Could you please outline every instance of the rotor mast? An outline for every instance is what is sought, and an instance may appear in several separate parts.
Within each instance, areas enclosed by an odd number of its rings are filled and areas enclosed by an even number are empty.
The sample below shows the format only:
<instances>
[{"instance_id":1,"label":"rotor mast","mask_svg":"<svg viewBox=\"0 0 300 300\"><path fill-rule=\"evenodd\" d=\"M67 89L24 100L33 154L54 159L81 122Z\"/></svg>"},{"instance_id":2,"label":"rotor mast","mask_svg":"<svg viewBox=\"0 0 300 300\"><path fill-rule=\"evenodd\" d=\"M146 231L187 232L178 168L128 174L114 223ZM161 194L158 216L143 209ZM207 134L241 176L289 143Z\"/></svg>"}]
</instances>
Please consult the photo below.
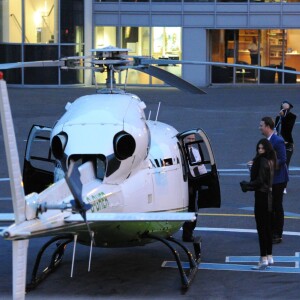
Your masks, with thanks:
<instances>
[{"instance_id":1,"label":"rotor mast","mask_svg":"<svg viewBox=\"0 0 300 300\"><path fill-rule=\"evenodd\" d=\"M98 67L94 69L94 73L95 83L97 87L96 74L95 72L106 72L107 74L106 83L106 87L105 91L99 91L102 92L108 92L113 93L117 90L116 87L115 72L117 72L119 67L128 65L131 61L127 59L129 49L125 49L109 46L104 48L98 49L93 49L90 51L95 53L95 59L91 62Z\"/></svg>"}]
</instances>

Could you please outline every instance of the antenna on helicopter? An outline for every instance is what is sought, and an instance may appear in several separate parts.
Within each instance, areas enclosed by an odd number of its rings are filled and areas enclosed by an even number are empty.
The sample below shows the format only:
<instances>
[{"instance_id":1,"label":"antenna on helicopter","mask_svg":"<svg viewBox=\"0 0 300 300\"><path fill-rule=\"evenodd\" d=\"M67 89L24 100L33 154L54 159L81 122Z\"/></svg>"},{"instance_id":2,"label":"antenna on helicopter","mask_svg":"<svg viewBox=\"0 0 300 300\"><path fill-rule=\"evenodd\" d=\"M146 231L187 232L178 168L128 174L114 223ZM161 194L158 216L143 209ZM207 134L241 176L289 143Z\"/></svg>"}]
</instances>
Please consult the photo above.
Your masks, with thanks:
<instances>
[{"instance_id":1,"label":"antenna on helicopter","mask_svg":"<svg viewBox=\"0 0 300 300\"><path fill-rule=\"evenodd\" d=\"M160 108L160 106L161 102L159 102L156 116L155 123L157 121Z\"/></svg>"},{"instance_id":2,"label":"antenna on helicopter","mask_svg":"<svg viewBox=\"0 0 300 300\"><path fill-rule=\"evenodd\" d=\"M126 90L127 83L128 77L128 70L127 68L126 72L124 86L124 90Z\"/></svg>"}]
</instances>

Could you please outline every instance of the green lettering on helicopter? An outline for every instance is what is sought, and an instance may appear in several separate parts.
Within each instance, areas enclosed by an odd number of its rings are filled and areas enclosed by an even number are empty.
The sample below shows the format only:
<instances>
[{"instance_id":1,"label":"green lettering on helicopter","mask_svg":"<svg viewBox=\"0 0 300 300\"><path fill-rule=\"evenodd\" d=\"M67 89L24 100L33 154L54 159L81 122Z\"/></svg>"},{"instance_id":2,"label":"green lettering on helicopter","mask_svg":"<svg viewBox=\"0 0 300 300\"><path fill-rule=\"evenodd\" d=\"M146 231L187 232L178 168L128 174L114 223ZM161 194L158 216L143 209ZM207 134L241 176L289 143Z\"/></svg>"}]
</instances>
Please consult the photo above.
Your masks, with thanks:
<instances>
[{"instance_id":1,"label":"green lettering on helicopter","mask_svg":"<svg viewBox=\"0 0 300 300\"><path fill-rule=\"evenodd\" d=\"M102 210L108 207L109 207L109 202L107 198L105 197L105 193L101 192L86 198L87 201L91 204L92 204L91 212L97 212Z\"/></svg>"}]
</instances>

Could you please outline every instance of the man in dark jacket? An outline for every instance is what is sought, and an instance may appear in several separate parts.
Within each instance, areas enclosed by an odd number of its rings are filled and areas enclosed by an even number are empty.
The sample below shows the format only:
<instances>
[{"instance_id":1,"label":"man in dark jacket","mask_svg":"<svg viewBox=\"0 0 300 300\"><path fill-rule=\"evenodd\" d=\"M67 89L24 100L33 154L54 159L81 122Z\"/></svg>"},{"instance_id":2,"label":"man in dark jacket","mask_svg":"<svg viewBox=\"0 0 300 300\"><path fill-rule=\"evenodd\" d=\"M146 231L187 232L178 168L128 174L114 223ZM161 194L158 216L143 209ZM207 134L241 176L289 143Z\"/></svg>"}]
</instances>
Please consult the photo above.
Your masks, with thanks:
<instances>
[{"instance_id":1,"label":"man in dark jacket","mask_svg":"<svg viewBox=\"0 0 300 300\"><path fill-rule=\"evenodd\" d=\"M286 148L286 160L287 168L289 168L289 164L293 153L294 147L294 143L292 135L292 132L297 116L290 111L293 107L293 106L290 102L286 101L283 101L281 105L281 109L278 116L276 117L275 122L275 128L277 132L277 134L281 136L284 140ZM286 192L286 188L284 192L285 194Z\"/></svg>"},{"instance_id":2,"label":"man in dark jacket","mask_svg":"<svg viewBox=\"0 0 300 300\"><path fill-rule=\"evenodd\" d=\"M283 197L283 192L289 179L288 174L286 163L286 152L285 143L282 137L276 135L274 130L275 126L273 119L270 117L265 117L261 119L259 128L261 132L271 143L276 153L277 157L277 165L274 173L272 189L273 207L273 218L272 225L273 239L273 243L282 243L282 235L284 223Z\"/></svg>"}]
</instances>

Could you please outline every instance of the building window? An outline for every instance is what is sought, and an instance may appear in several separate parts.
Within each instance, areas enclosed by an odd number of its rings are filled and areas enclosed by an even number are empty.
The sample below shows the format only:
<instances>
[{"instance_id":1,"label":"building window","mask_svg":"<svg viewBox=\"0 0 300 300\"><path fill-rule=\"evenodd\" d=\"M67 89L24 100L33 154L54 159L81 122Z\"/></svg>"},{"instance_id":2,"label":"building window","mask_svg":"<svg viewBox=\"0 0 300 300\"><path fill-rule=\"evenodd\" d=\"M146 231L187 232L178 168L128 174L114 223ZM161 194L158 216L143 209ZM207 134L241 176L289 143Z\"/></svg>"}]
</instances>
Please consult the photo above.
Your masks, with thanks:
<instances>
[{"instance_id":1,"label":"building window","mask_svg":"<svg viewBox=\"0 0 300 300\"><path fill-rule=\"evenodd\" d=\"M119 46L128 49L129 55L134 56L150 56L150 27L122 27L119 31L119 28L115 27L104 27L96 26L94 40L95 48L100 48L110 46ZM121 84L125 82L127 75L127 84L149 84L150 80L148 75L135 70L128 70L128 74L124 71L119 74L118 78L116 78L116 82ZM95 75L97 83L104 84L106 79L106 74L97 72ZM121 40L121 45L118 44L117 40Z\"/></svg>"},{"instance_id":2,"label":"building window","mask_svg":"<svg viewBox=\"0 0 300 300\"><path fill-rule=\"evenodd\" d=\"M58 83L58 67L44 67L42 68L24 68L24 84L47 84L52 85L50 84L57 85ZM29 45L25 45L24 50L24 61L33 61L54 60L58 60L58 45L39 45L31 44Z\"/></svg>"},{"instance_id":3,"label":"building window","mask_svg":"<svg viewBox=\"0 0 300 300\"><path fill-rule=\"evenodd\" d=\"M57 42L58 23L57 20L57 6L55 0L25 0L25 43L36 44L34 43L39 43L47 44Z\"/></svg>"},{"instance_id":4,"label":"building window","mask_svg":"<svg viewBox=\"0 0 300 300\"><path fill-rule=\"evenodd\" d=\"M16 0L14 1L1 1L0 4L0 42L13 43L21 43L22 39L22 5L21 0Z\"/></svg>"},{"instance_id":5,"label":"building window","mask_svg":"<svg viewBox=\"0 0 300 300\"><path fill-rule=\"evenodd\" d=\"M151 56L150 49L150 27L122 27L121 34L122 47L129 49L129 55L136 56ZM151 82L151 77L147 74L132 69L128 71L127 78L127 84L140 84L149 85ZM121 75L122 82L124 82L126 74L124 71Z\"/></svg>"},{"instance_id":6,"label":"building window","mask_svg":"<svg viewBox=\"0 0 300 300\"><path fill-rule=\"evenodd\" d=\"M107 27L95 26L94 47L99 48L109 46L118 46L128 49L131 56L147 56L159 59L165 59L170 60L170 63L160 67L178 76L181 76L181 65L177 65L171 62L174 60L181 59L181 40L182 40L180 27L155 27L151 29L148 27L121 27L120 30L115 27ZM131 69L129 69L127 74L123 71L116 80L117 83L124 83L127 76L127 84L141 84L145 85L152 84L164 84L163 82L142 72ZM106 75L102 73L96 73L96 77L97 83L105 83ZM120 44L116 41L120 40Z\"/></svg>"},{"instance_id":7,"label":"building window","mask_svg":"<svg viewBox=\"0 0 300 300\"><path fill-rule=\"evenodd\" d=\"M19 62L22 60L21 57L21 45L11 44L7 43L5 44L0 44L0 51L1 55L0 56L0 64L4 63L13 62ZM4 77L7 82L7 83L16 84L21 84L22 82L22 75L21 77L22 70L20 69L13 69L9 70L3 70Z\"/></svg>"},{"instance_id":8,"label":"building window","mask_svg":"<svg viewBox=\"0 0 300 300\"><path fill-rule=\"evenodd\" d=\"M211 62L217 62L226 63L231 62L234 57L234 35L230 34L224 30L210 30L210 35L211 60ZM211 68L211 83L233 83L233 68L225 66L214 66L214 64Z\"/></svg>"},{"instance_id":9,"label":"building window","mask_svg":"<svg viewBox=\"0 0 300 300\"><path fill-rule=\"evenodd\" d=\"M15 0L13 1L0 1L0 63L45 60L57 60L61 57L66 56L84 55L84 0ZM25 84L43 84L47 85L56 84L72 84L83 83L84 70L61 70L57 67L49 67L45 68L30 68L5 70L4 75L8 83ZM23 21L21 16L25 16ZM60 23L61 31L58 27Z\"/></svg>"},{"instance_id":10,"label":"building window","mask_svg":"<svg viewBox=\"0 0 300 300\"><path fill-rule=\"evenodd\" d=\"M118 32L116 27L110 27L96 26L94 29L94 48L101 48L109 46L117 46L117 32ZM95 79L98 85L99 84L105 84L107 75L104 73L100 72L96 72L95 75Z\"/></svg>"},{"instance_id":11,"label":"building window","mask_svg":"<svg viewBox=\"0 0 300 300\"><path fill-rule=\"evenodd\" d=\"M182 71L181 65L172 64L172 60L180 60L182 56L182 51L181 53L182 46L181 41L182 43L182 32L181 27L153 27L152 29L151 46L152 44L151 52L151 56L157 59L165 59L170 60L170 64L160 67L177 76L181 77L181 69ZM153 77L152 82L154 84L163 84L163 82Z\"/></svg>"},{"instance_id":12,"label":"building window","mask_svg":"<svg viewBox=\"0 0 300 300\"><path fill-rule=\"evenodd\" d=\"M181 57L181 27L153 27L152 32L152 53L153 57L158 58L166 58L173 59L171 58L180 59Z\"/></svg>"},{"instance_id":13,"label":"building window","mask_svg":"<svg viewBox=\"0 0 300 300\"><path fill-rule=\"evenodd\" d=\"M300 71L300 48L298 48L298 44L300 33L300 29L265 29L261 30L255 29L242 29L238 30L213 30L210 32L211 42L211 60L214 62L237 63L245 65L254 65L278 69L276 71L266 70L256 70L245 67L244 68L223 66L212 66L211 70L212 78L212 83L241 83L280 84L287 83L291 84L300 81L300 76L295 74L283 73L279 71L281 69L295 71Z\"/></svg>"},{"instance_id":14,"label":"building window","mask_svg":"<svg viewBox=\"0 0 300 300\"><path fill-rule=\"evenodd\" d=\"M283 47L283 51L287 51L284 57L284 68L288 69L289 68L295 69L295 70L299 72L300 70L300 47L299 43L300 33L300 29L290 29L284 31L282 37L283 35L283 42L284 42L286 38L286 43ZM288 74L286 73L282 79L283 84L284 83L293 83L296 79L296 82L300 82L300 75ZM279 82L281 83L280 78L280 74L278 73ZM278 42L280 43L280 39Z\"/></svg>"},{"instance_id":15,"label":"building window","mask_svg":"<svg viewBox=\"0 0 300 300\"><path fill-rule=\"evenodd\" d=\"M84 70L75 70L70 69L66 70L60 70L61 82L61 84L83 84L84 82ZM60 49L60 57L81 56L85 55L84 54L84 45L82 44L77 44L73 45L62 45ZM83 61L82 63L81 67L82 65L83 67Z\"/></svg>"},{"instance_id":16,"label":"building window","mask_svg":"<svg viewBox=\"0 0 300 300\"><path fill-rule=\"evenodd\" d=\"M60 21L61 43L77 43L75 44L83 43L84 39L84 0L60 0Z\"/></svg>"}]
</instances>

